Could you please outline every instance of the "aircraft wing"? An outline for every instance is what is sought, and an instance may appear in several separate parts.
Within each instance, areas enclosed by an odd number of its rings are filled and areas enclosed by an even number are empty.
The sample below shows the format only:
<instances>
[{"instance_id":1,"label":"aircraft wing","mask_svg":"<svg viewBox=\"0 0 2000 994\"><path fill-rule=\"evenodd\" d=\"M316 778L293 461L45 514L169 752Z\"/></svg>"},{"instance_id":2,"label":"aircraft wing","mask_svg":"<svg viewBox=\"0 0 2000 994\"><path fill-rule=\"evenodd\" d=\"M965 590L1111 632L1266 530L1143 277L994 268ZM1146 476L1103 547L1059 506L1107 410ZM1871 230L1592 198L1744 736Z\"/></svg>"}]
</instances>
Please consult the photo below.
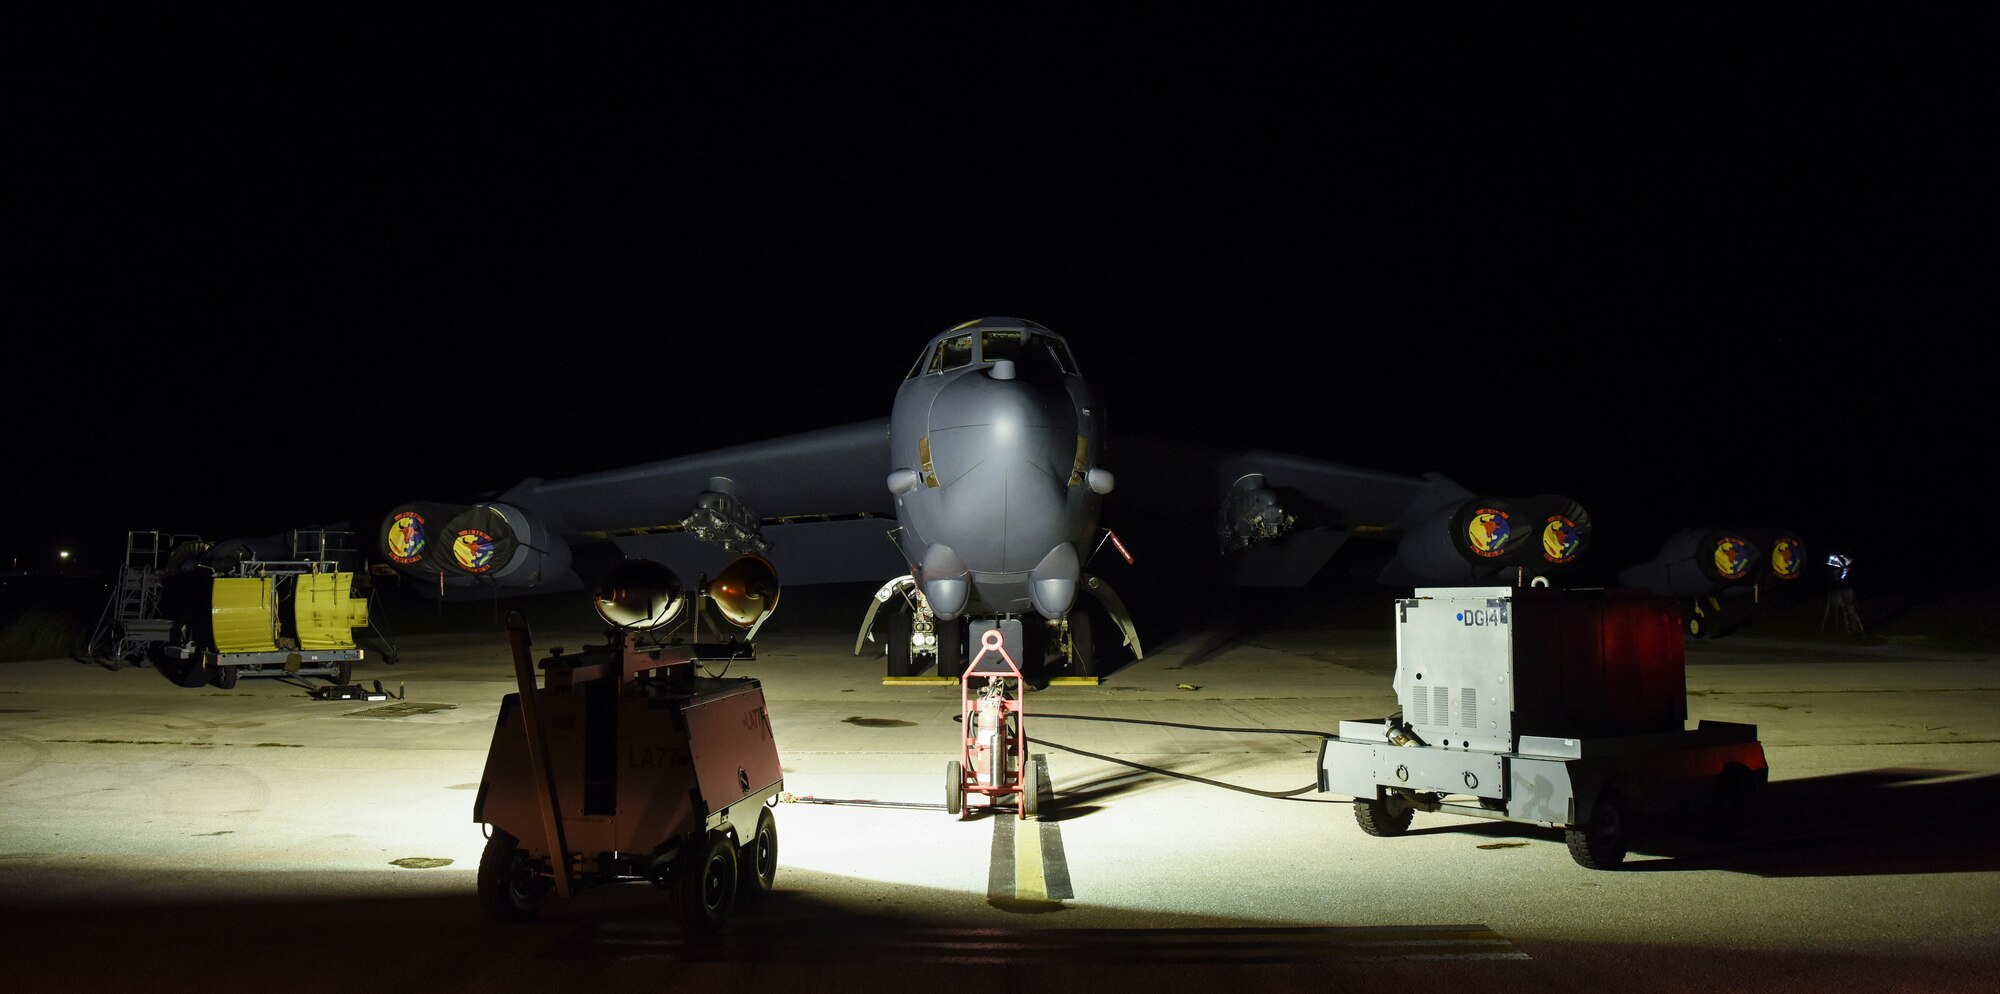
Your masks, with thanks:
<instances>
[{"instance_id":1,"label":"aircraft wing","mask_svg":"<svg viewBox=\"0 0 2000 994\"><path fill-rule=\"evenodd\" d=\"M558 480L529 479L471 506L411 501L385 519L377 545L399 569L447 597L491 597L497 591L559 592L584 588L628 556L663 563L685 579L715 575L743 551L764 554L787 585L884 580L911 568L889 535L895 527L887 419L877 419ZM1556 493L1511 498L1478 493L1439 473L1399 474L1263 449L1225 451L1179 443L1125 438L1114 451L1117 490L1106 502L1104 522L1140 554L1195 583L1296 587L1308 583L1339 555L1367 565L1379 584L1408 587L1522 583L1563 572L1585 559L1593 526L1580 504ZM1718 634L1713 613L1728 606L1719 595L1783 586L1800 575L1805 550L1795 535L1764 529L1690 529L1672 538L1655 561L1622 571L1619 582L1680 599L1711 617L1701 634Z\"/></svg>"},{"instance_id":2,"label":"aircraft wing","mask_svg":"<svg viewBox=\"0 0 2000 994\"><path fill-rule=\"evenodd\" d=\"M893 500L884 483L889 467L886 418L838 426L612 470L552 480L530 478L491 498L469 505L414 500L396 507L380 526L379 549L402 573L436 581L444 596L491 596L498 590L556 592L583 588L626 556L663 563L687 580L704 573L712 576L737 555L755 551L767 557L787 584L879 580L908 569L887 533L894 527Z\"/></svg>"},{"instance_id":3,"label":"aircraft wing","mask_svg":"<svg viewBox=\"0 0 2000 994\"><path fill-rule=\"evenodd\" d=\"M1158 515L1177 519L1180 533L1200 532L1207 547L1205 558L1228 583L1255 586L1302 586L1355 539L1374 544L1377 581L1389 585L1441 585L1508 582L1562 570L1579 559L1589 539L1590 521L1579 504L1558 494L1510 498L1478 494L1440 473L1399 474L1269 450L1225 451L1143 440L1119 449L1120 496L1132 502L1139 516Z\"/></svg>"},{"instance_id":4,"label":"aircraft wing","mask_svg":"<svg viewBox=\"0 0 2000 994\"><path fill-rule=\"evenodd\" d=\"M1404 587L1523 583L1567 572L1588 571L1590 582L1609 582L1681 601L1688 637L1709 638L1725 635L1763 609L1804 587L1808 556L1803 541L1788 529L1765 527L1688 527L1669 536L1654 559L1636 565L1593 563L1589 554L1594 523L1578 502L1554 493L1515 498L1480 494L1438 473L1397 474L1269 450L1216 451L1176 443L1140 442L1123 445L1119 473L1123 510L1170 517L1179 535L1204 535L1206 550L1180 550L1210 564L1208 572L1220 581L1243 586L1303 586L1336 557L1369 568L1376 583Z\"/></svg>"}]
</instances>

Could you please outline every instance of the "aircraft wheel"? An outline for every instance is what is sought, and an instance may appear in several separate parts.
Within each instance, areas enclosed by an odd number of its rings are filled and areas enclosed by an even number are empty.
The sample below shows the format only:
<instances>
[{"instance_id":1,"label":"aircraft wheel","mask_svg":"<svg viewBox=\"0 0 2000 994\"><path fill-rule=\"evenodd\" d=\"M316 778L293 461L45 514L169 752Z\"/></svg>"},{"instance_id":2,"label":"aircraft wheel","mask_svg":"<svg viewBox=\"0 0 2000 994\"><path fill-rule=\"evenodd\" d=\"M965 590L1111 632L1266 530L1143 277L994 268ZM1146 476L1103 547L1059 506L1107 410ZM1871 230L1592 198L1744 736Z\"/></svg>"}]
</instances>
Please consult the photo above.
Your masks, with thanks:
<instances>
[{"instance_id":1,"label":"aircraft wheel","mask_svg":"<svg viewBox=\"0 0 2000 994\"><path fill-rule=\"evenodd\" d=\"M509 923L527 921L540 912L552 883L535 872L526 853L511 834L496 828L483 851L476 875L477 897L482 910L493 920Z\"/></svg>"},{"instance_id":2,"label":"aircraft wheel","mask_svg":"<svg viewBox=\"0 0 2000 994\"><path fill-rule=\"evenodd\" d=\"M1391 814L1387 800L1379 797L1371 799L1356 798L1354 802L1354 813L1358 826L1369 836L1385 837L1401 835L1408 830L1413 819L1414 809L1404 808L1398 813Z\"/></svg>"},{"instance_id":3,"label":"aircraft wheel","mask_svg":"<svg viewBox=\"0 0 2000 994\"><path fill-rule=\"evenodd\" d=\"M912 615L907 609L898 613L889 623L887 637L887 675L891 677L904 677L913 675L911 636Z\"/></svg>"},{"instance_id":4,"label":"aircraft wheel","mask_svg":"<svg viewBox=\"0 0 2000 994\"><path fill-rule=\"evenodd\" d=\"M1097 676L1096 647L1091 614L1081 610L1072 610L1068 616L1071 654L1069 661L1070 675L1081 677Z\"/></svg>"},{"instance_id":5,"label":"aircraft wheel","mask_svg":"<svg viewBox=\"0 0 2000 994\"><path fill-rule=\"evenodd\" d=\"M949 814L960 815L963 809L964 795L964 787L961 762L955 759L947 763L946 809Z\"/></svg>"},{"instance_id":6,"label":"aircraft wheel","mask_svg":"<svg viewBox=\"0 0 2000 994\"><path fill-rule=\"evenodd\" d=\"M777 835L774 816L769 808L760 810L755 834L738 850L739 871L738 898L745 901L757 901L773 891L777 866Z\"/></svg>"},{"instance_id":7,"label":"aircraft wheel","mask_svg":"<svg viewBox=\"0 0 2000 994\"><path fill-rule=\"evenodd\" d=\"M225 690L234 689L238 682L239 675L237 667L218 663L209 671L208 681L212 686Z\"/></svg>"},{"instance_id":8,"label":"aircraft wheel","mask_svg":"<svg viewBox=\"0 0 2000 994\"><path fill-rule=\"evenodd\" d=\"M1684 614L1685 626L1685 634L1690 638L1700 640L1712 639L1720 636L1721 603L1717 598L1710 596L1695 599Z\"/></svg>"},{"instance_id":9,"label":"aircraft wheel","mask_svg":"<svg viewBox=\"0 0 2000 994\"><path fill-rule=\"evenodd\" d=\"M966 652L965 641L966 626L963 617L949 621L937 621L934 625L934 631L938 639L936 658L938 675L960 680L970 661Z\"/></svg>"},{"instance_id":10,"label":"aircraft wheel","mask_svg":"<svg viewBox=\"0 0 2000 994\"><path fill-rule=\"evenodd\" d=\"M674 901L683 927L690 931L712 933L722 928L734 906L739 875L737 849L724 833L710 832L682 853L674 870Z\"/></svg>"},{"instance_id":11,"label":"aircraft wheel","mask_svg":"<svg viewBox=\"0 0 2000 994\"><path fill-rule=\"evenodd\" d=\"M1566 844L1574 861L1586 869L1612 869L1622 863L1627 853L1628 814L1622 801L1615 792L1607 790L1599 797L1586 826L1565 829Z\"/></svg>"}]
</instances>

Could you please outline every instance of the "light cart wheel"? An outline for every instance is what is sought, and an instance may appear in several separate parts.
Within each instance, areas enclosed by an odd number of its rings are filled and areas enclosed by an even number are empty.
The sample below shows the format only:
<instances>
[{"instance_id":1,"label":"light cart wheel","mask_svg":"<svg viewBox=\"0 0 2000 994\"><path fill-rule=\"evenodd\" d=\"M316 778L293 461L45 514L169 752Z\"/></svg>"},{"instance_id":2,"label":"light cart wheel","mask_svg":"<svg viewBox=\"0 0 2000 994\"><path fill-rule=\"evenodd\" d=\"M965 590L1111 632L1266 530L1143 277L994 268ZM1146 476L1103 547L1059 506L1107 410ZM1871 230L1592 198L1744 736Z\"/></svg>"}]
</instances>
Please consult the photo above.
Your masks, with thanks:
<instances>
[{"instance_id":1,"label":"light cart wheel","mask_svg":"<svg viewBox=\"0 0 2000 994\"><path fill-rule=\"evenodd\" d=\"M1043 764L1042 756L1034 756L1024 765L1021 785L1020 804L1023 817L1030 819L1037 818L1039 810L1039 792L1040 774Z\"/></svg>"},{"instance_id":2,"label":"light cart wheel","mask_svg":"<svg viewBox=\"0 0 2000 994\"><path fill-rule=\"evenodd\" d=\"M545 902L553 882L537 873L527 853L509 833L496 828L483 851L476 875L476 885L479 904L488 917L501 922L514 923L534 918Z\"/></svg>"},{"instance_id":3,"label":"light cart wheel","mask_svg":"<svg viewBox=\"0 0 2000 994\"><path fill-rule=\"evenodd\" d=\"M683 927L689 931L712 933L720 930L733 909L739 875L737 850L726 834L711 831L702 839L691 843L678 859L674 868L674 901Z\"/></svg>"},{"instance_id":4,"label":"light cart wheel","mask_svg":"<svg viewBox=\"0 0 2000 994\"><path fill-rule=\"evenodd\" d=\"M961 762L955 759L947 762L946 810L949 814L960 815L963 809L964 795L964 787Z\"/></svg>"},{"instance_id":5,"label":"light cart wheel","mask_svg":"<svg viewBox=\"0 0 2000 994\"><path fill-rule=\"evenodd\" d=\"M1391 814L1389 805L1386 799L1380 797L1369 799L1356 798L1354 802L1354 813L1358 826L1369 836L1385 837L1401 835L1408 830L1413 819L1414 810L1405 806L1399 813Z\"/></svg>"},{"instance_id":6,"label":"light cart wheel","mask_svg":"<svg viewBox=\"0 0 2000 994\"><path fill-rule=\"evenodd\" d=\"M1627 853L1629 818L1622 800L1615 792L1607 791L1599 796L1586 825L1565 829L1566 843L1574 861L1586 869L1612 869L1622 863Z\"/></svg>"},{"instance_id":7,"label":"light cart wheel","mask_svg":"<svg viewBox=\"0 0 2000 994\"><path fill-rule=\"evenodd\" d=\"M744 901L758 901L771 892L774 886L777 863L777 835L774 816L766 807L759 814L756 831L738 850L739 874L738 899Z\"/></svg>"}]
</instances>

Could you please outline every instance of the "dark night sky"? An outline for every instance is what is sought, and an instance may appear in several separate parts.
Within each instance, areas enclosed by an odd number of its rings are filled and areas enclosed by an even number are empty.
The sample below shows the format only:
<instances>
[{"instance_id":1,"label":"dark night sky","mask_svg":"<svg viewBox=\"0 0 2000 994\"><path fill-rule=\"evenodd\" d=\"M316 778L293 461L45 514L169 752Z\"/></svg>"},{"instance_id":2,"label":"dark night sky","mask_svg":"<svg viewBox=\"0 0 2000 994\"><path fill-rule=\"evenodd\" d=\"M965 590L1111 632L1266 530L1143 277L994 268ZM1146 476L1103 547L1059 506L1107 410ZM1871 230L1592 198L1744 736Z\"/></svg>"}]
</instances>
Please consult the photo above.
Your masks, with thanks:
<instances>
[{"instance_id":1,"label":"dark night sky","mask_svg":"<svg viewBox=\"0 0 2000 994\"><path fill-rule=\"evenodd\" d=\"M109 46L80 31L46 50L9 157L32 181L15 183L7 406L11 492L0 552L36 569L60 546L103 564L133 528L251 536L382 512L402 499L462 500L532 475L552 478L886 414L897 381L929 334L982 314L1026 316L1067 334L1120 432L1176 433L1406 472L1436 470L1495 494L1567 493L1593 511L1601 538L1648 554L1678 525L1778 525L1914 578L1924 569L1970 574L1978 469L1996 426L1987 385L1995 263L1991 23L1821 22L1569 24L1208 20L1198 14L992 15L976 23L774 6L727 25L517 26L440 51L405 42L301 51L280 24L240 27L205 58L124 27Z\"/></svg>"}]
</instances>

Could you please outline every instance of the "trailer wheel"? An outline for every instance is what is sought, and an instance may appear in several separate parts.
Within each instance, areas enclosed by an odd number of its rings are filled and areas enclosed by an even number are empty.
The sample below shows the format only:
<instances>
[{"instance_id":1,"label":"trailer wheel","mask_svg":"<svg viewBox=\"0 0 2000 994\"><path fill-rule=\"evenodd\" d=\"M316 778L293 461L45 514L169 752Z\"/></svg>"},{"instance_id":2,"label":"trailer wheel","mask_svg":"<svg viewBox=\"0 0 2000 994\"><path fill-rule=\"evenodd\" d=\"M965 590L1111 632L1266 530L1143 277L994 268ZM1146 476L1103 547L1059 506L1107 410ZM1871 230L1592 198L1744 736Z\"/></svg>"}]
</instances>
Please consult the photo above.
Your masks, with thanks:
<instances>
[{"instance_id":1,"label":"trailer wheel","mask_svg":"<svg viewBox=\"0 0 2000 994\"><path fill-rule=\"evenodd\" d=\"M674 899L683 927L690 931L712 933L720 930L733 908L739 875L737 850L727 836L719 832L709 832L705 838L692 844L684 853L674 871Z\"/></svg>"},{"instance_id":2,"label":"trailer wheel","mask_svg":"<svg viewBox=\"0 0 2000 994\"><path fill-rule=\"evenodd\" d=\"M1565 828L1565 840L1573 860L1581 866L1591 869L1612 869L1622 863L1627 853L1628 816L1621 798L1615 792L1607 791L1600 795L1586 826Z\"/></svg>"},{"instance_id":3,"label":"trailer wheel","mask_svg":"<svg viewBox=\"0 0 2000 994\"><path fill-rule=\"evenodd\" d=\"M740 900L751 901L760 900L773 890L777 865L777 835L774 816L767 808L760 810L756 830L747 843L738 850L739 869L738 896Z\"/></svg>"},{"instance_id":4,"label":"trailer wheel","mask_svg":"<svg viewBox=\"0 0 2000 994\"><path fill-rule=\"evenodd\" d=\"M949 760L947 766L946 805L947 813L955 815L961 814L964 798L964 785L960 760Z\"/></svg>"},{"instance_id":5,"label":"trailer wheel","mask_svg":"<svg viewBox=\"0 0 2000 994\"><path fill-rule=\"evenodd\" d=\"M336 664L335 673L328 677L332 684L338 686L345 686L351 681L352 660L341 660Z\"/></svg>"},{"instance_id":6,"label":"trailer wheel","mask_svg":"<svg viewBox=\"0 0 2000 994\"><path fill-rule=\"evenodd\" d=\"M527 921L538 913L548 895L550 883L535 872L526 853L511 834L496 828L483 851L476 875L477 897L482 910L493 920L509 923Z\"/></svg>"},{"instance_id":7,"label":"trailer wheel","mask_svg":"<svg viewBox=\"0 0 2000 994\"><path fill-rule=\"evenodd\" d=\"M238 667L217 662L209 672L207 681L214 687L225 690L231 690L237 685L239 676Z\"/></svg>"},{"instance_id":8,"label":"trailer wheel","mask_svg":"<svg viewBox=\"0 0 2000 994\"><path fill-rule=\"evenodd\" d=\"M1387 801L1382 798L1365 799L1357 798L1354 802L1354 813L1358 826L1369 836L1385 837L1400 835L1407 831L1413 819L1414 810L1406 807L1397 813L1391 814Z\"/></svg>"}]
</instances>

